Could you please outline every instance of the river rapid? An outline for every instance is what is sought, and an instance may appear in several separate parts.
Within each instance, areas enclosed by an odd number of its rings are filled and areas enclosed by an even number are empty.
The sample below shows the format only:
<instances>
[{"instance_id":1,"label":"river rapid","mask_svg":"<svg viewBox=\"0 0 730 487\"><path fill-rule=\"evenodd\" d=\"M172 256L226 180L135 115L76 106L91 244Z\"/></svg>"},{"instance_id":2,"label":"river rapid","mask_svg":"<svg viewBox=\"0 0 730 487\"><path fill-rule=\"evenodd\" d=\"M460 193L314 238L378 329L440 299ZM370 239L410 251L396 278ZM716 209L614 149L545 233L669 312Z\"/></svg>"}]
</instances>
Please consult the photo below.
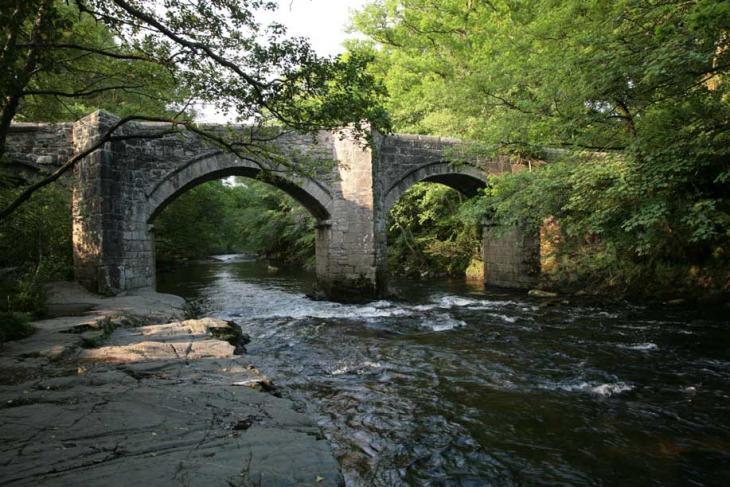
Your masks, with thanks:
<instances>
[{"instance_id":1,"label":"river rapid","mask_svg":"<svg viewBox=\"0 0 730 487\"><path fill-rule=\"evenodd\" d=\"M497 293L456 281L394 282L402 298L352 306L306 298L314 278L310 274L273 271L264 263L235 256L221 256L219 261L189 264L158 273L158 290L205 301L212 315L237 322L252 339L248 347L248 359L271 378L300 409L318 421L338 457L347 486L624 485L730 485L730 321L720 313L699 312L668 307L602 306L548 302L518 294Z\"/></svg>"}]
</instances>

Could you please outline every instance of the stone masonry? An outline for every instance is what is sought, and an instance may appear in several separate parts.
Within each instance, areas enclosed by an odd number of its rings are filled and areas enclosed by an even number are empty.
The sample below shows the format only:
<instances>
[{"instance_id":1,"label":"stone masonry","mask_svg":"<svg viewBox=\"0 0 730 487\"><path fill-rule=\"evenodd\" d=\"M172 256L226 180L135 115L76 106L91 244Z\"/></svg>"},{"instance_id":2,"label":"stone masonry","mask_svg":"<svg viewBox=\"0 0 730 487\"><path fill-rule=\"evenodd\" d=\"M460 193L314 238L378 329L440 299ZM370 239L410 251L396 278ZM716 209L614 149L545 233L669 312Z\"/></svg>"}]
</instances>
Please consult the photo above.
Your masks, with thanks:
<instances>
[{"instance_id":1,"label":"stone masonry","mask_svg":"<svg viewBox=\"0 0 730 487\"><path fill-rule=\"evenodd\" d=\"M496 287L519 288L529 288L534 286L538 283L540 271L540 239L538 230L531 232L516 226L509 228L486 225L483 229L483 254L485 283Z\"/></svg>"},{"instance_id":2,"label":"stone masonry","mask_svg":"<svg viewBox=\"0 0 730 487\"><path fill-rule=\"evenodd\" d=\"M335 133L322 131L314 135L283 133L274 138L266 137L266 150L261 151L261 144L245 148L236 155L216 147L194 132L170 133L170 125L156 123L129 123L115 133L133 137L108 142L76 165L73 178L73 236L76 279L90 290L104 294L117 294L125 290L155 286L154 217L188 188L209 180L231 176L260 177L296 198L316 219L316 270L318 286L326 296L336 299L378 296L387 286L387 216L391 207L412 185L422 180L443 183L469 196L485 185L489 176L519 170L514 164L498 159L464 161L461 143L452 139L406 135L382 136L374 132L368 145L345 130ZM120 119L100 110L72 124L14 124L8 142L10 161L29 172L53 169L99 138ZM539 253L539 241L514 227L495 240L493 229L486 228L484 249L486 284L508 287L530 287L539 273L539 261L532 258ZM241 140L262 136L243 126L237 130ZM225 127L208 126L207 131L224 133Z\"/></svg>"}]
</instances>

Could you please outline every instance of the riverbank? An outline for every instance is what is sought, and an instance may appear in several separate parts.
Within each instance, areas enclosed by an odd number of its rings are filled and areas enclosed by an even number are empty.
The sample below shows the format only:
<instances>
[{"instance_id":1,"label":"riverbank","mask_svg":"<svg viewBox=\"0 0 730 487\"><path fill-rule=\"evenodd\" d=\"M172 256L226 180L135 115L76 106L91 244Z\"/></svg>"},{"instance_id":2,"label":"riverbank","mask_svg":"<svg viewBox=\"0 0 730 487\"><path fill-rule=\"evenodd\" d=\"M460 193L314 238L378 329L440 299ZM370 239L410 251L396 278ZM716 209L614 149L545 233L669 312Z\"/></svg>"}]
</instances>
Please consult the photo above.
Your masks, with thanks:
<instances>
[{"instance_id":1,"label":"riverbank","mask_svg":"<svg viewBox=\"0 0 730 487\"><path fill-rule=\"evenodd\" d=\"M29 338L6 344L0 353L0 436L0 483L8 485L198 485L340 485L339 466L316 424L293 408L293 403L267 392L271 383L241 355L242 339L226 321L208 319L182 321L182 298L148 291L108 299L89 294L74 284L53 285L48 309L57 317L32 323L37 332Z\"/></svg>"}]
</instances>

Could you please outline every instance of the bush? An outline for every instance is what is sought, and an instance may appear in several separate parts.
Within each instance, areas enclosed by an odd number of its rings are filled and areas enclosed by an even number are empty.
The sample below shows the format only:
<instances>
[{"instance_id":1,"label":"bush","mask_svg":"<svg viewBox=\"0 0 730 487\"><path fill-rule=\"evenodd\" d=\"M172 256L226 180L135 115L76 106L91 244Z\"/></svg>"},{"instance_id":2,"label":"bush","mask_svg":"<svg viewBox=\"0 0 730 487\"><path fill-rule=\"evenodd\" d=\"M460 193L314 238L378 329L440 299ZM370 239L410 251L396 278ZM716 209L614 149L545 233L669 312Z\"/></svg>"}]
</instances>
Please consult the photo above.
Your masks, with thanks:
<instances>
[{"instance_id":1,"label":"bush","mask_svg":"<svg viewBox=\"0 0 730 487\"><path fill-rule=\"evenodd\" d=\"M445 185L430 183L419 183L410 188L392 208L389 215L388 244L388 259L391 272L412 276L442 274L463 276L473 258L480 258L481 241L477 224L460 217L459 208L464 202L464 196Z\"/></svg>"},{"instance_id":2,"label":"bush","mask_svg":"<svg viewBox=\"0 0 730 487\"><path fill-rule=\"evenodd\" d=\"M30 316L24 313L10 312L0 312L0 344L9 341L21 339L29 336L34 333L34 329L30 324Z\"/></svg>"},{"instance_id":3,"label":"bush","mask_svg":"<svg viewBox=\"0 0 730 487\"><path fill-rule=\"evenodd\" d=\"M730 267L726 249L730 248L730 231L723 217L705 209L695 211L686 193L679 192L674 198L664 197L664 204L653 197L653 193L637 191L638 181L645 176L632 158L585 154L572 157L543 166L532 172L523 172L495 177L483 196L469 203L462 211L465 218L475 221L488 216L495 223L507 226L519 223L542 229L543 242L548 244L548 253L543 247L543 276L548 284L568 290L588 288L594 291L642 297L661 295L686 294L699 297L729 291Z\"/></svg>"},{"instance_id":4,"label":"bush","mask_svg":"<svg viewBox=\"0 0 730 487\"><path fill-rule=\"evenodd\" d=\"M70 279L72 274L71 218L71 193L61 182L42 189L0 225L0 268L4 268L3 281L0 285L0 310L28 313L34 318L44 316L46 309L46 284L53 279ZM18 190L8 187L0 189L0 201L4 206Z\"/></svg>"}]
</instances>

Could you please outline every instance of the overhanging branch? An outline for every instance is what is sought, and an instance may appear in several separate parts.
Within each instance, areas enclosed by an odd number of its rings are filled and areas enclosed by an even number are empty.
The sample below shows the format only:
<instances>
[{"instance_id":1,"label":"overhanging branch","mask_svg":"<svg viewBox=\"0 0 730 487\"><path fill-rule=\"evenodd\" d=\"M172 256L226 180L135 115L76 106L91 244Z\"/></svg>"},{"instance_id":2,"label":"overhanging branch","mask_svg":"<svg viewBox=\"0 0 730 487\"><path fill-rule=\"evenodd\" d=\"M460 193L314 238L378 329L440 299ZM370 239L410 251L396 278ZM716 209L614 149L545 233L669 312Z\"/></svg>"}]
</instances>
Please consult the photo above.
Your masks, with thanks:
<instances>
[{"instance_id":1,"label":"overhanging branch","mask_svg":"<svg viewBox=\"0 0 730 487\"><path fill-rule=\"evenodd\" d=\"M84 90L73 92L65 92L53 90L29 90L23 92L23 96L30 96L34 95L39 96L47 96L68 97L70 98L91 96L108 91L117 90L125 90L145 87L145 85L115 85L88 90Z\"/></svg>"}]
</instances>

